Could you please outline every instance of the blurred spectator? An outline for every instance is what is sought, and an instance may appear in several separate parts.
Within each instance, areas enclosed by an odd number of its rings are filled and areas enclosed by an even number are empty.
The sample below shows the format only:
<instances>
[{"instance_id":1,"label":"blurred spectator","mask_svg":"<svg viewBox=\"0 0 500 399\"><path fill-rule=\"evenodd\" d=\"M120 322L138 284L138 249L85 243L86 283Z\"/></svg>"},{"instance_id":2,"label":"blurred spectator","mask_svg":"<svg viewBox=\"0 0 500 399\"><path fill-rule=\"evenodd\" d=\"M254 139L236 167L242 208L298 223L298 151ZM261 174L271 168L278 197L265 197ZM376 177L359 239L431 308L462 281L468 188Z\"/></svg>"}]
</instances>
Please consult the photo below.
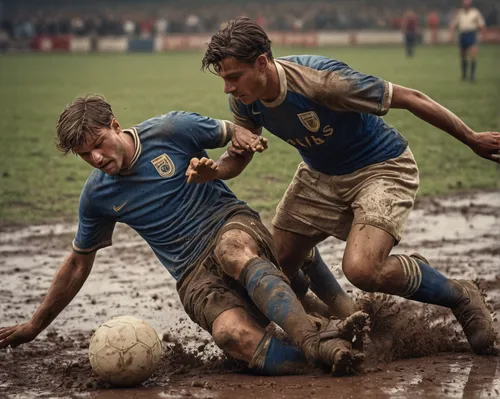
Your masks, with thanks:
<instances>
[{"instance_id":1,"label":"blurred spectator","mask_svg":"<svg viewBox=\"0 0 500 399\"><path fill-rule=\"evenodd\" d=\"M458 7L457 0L379 0L375 2L371 0L275 0L271 1L257 0L236 0L224 2L220 0L208 3L201 0L141 0L65 0L0 0L3 5L3 29L9 37L21 40L38 35L55 34L73 34L77 36L136 36L149 37L174 33L183 33L214 32L236 16L246 15L254 19L267 30L288 31L351 30L368 29L402 29L402 16L404 10L411 8L424 18L430 32L431 42L436 42L438 29L449 25L455 9ZM488 26L499 25L498 0L478 0L476 5L485 16Z\"/></svg>"},{"instance_id":2,"label":"blurred spectator","mask_svg":"<svg viewBox=\"0 0 500 399\"><path fill-rule=\"evenodd\" d=\"M404 13L401 19L401 28L403 33L405 37L405 43L406 53L407 57L414 57L414 50L417 43L418 36L419 32L419 23L417 14L411 9L407 9Z\"/></svg>"},{"instance_id":3,"label":"blurred spectator","mask_svg":"<svg viewBox=\"0 0 500 399\"><path fill-rule=\"evenodd\" d=\"M124 22L123 23L123 30L125 34L126 35L130 37L135 36L136 32L136 23L130 18L126 18Z\"/></svg>"},{"instance_id":4,"label":"blurred spectator","mask_svg":"<svg viewBox=\"0 0 500 399\"><path fill-rule=\"evenodd\" d=\"M7 51L9 47L9 36L6 30L4 30L1 26L0 29L0 53L3 53Z\"/></svg>"},{"instance_id":5,"label":"blurred spectator","mask_svg":"<svg viewBox=\"0 0 500 399\"><path fill-rule=\"evenodd\" d=\"M159 17L155 22L154 29L155 31L155 35L165 35L168 29L168 22L166 18L162 17Z\"/></svg>"},{"instance_id":6,"label":"blurred spectator","mask_svg":"<svg viewBox=\"0 0 500 399\"><path fill-rule=\"evenodd\" d=\"M428 13L427 18L427 26L429 30L430 34L430 42L433 44L437 43L437 37L439 26L439 17L438 13L434 10L433 10Z\"/></svg>"}]
</instances>

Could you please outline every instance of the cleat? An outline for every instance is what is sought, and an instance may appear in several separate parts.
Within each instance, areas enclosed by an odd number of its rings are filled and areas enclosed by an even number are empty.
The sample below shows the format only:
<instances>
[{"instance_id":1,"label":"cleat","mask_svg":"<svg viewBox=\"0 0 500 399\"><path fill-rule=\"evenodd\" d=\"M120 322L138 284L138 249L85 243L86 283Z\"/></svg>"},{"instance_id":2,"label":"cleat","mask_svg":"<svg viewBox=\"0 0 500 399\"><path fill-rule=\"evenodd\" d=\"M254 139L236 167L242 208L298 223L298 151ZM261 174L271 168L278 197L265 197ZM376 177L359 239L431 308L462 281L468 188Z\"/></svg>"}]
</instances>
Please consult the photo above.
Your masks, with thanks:
<instances>
[{"instance_id":1,"label":"cleat","mask_svg":"<svg viewBox=\"0 0 500 399\"><path fill-rule=\"evenodd\" d=\"M345 374L351 374L359 372L364 359L364 355L352 347L353 342L359 346L362 341L362 334L368 330L367 324L369 319L368 315L363 312L359 311L344 320L339 320L310 317L316 327L317 332L310 334L304 338L301 347L307 358L311 363L328 366L334 375Z\"/></svg>"},{"instance_id":2,"label":"cleat","mask_svg":"<svg viewBox=\"0 0 500 399\"><path fill-rule=\"evenodd\" d=\"M461 325L469 343L476 354L489 354L493 352L497 333L494 330L493 324L490 312L485 302L484 297L477 283L472 281L464 280L455 280L449 279L452 284L463 292L455 307L451 309L456 318Z\"/></svg>"},{"instance_id":3,"label":"cleat","mask_svg":"<svg viewBox=\"0 0 500 399\"><path fill-rule=\"evenodd\" d=\"M461 295L455 306L451 309L457 320L461 325L468 341L475 353L480 354L488 354L493 353L497 334L494 330L490 312L485 302L484 297L477 283L472 281L449 279L450 283L460 291ZM416 252L410 256L423 262L429 264L426 258Z\"/></svg>"}]
</instances>

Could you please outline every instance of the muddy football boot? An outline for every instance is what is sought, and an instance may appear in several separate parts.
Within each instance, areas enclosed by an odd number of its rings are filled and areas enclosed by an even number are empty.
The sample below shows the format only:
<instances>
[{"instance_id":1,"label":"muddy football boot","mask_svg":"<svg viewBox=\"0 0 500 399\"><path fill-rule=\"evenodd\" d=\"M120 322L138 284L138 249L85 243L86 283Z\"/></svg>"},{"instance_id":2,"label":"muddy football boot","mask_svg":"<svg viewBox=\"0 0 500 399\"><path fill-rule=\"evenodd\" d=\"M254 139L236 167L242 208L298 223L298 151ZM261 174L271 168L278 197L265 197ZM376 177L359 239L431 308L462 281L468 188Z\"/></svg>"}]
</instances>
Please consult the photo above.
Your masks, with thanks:
<instances>
[{"instance_id":1,"label":"muddy football boot","mask_svg":"<svg viewBox=\"0 0 500 399\"><path fill-rule=\"evenodd\" d=\"M462 293L455 307L451 309L456 318L461 325L469 343L476 354L487 354L492 353L496 337L490 312L486 304L480 289L476 282L465 280L450 280Z\"/></svg>"},{"instance_id":2,"label":"muddy football boot","mask_svg":"<svg viewBox=\"0 0 500 399\"><path fill-rule=\"evenodd\" d=\"M475 353L480 354L487 354L492 353L497 334L494 330L490 312L485 302L484 297L477 283L467 280L461 280L449 279L450 282L461 294L455 306L451 309L456 318L461 325L468 341ZM412 254L410 256L429 264L427 260L420 254Z\"/></svg>"},{"instance_id":3,"label":"muddy football boot","mask_svg":"<svg viewBox=\"0 0 500 399\"><path fill-rule=\"evenodd\" d=\"M319 365L328 366L334 375L353 374L359 372L365 355L352 347L352 342L357 339L362 340L360 336L367 328L368 316L366 313L359 311L344 320L337 320L333 319L329 320L322 318L311 318L316 327L316 332L308 334L302 341L301 347L307 358L311 363Z\"/></svg>"}]
</instances>

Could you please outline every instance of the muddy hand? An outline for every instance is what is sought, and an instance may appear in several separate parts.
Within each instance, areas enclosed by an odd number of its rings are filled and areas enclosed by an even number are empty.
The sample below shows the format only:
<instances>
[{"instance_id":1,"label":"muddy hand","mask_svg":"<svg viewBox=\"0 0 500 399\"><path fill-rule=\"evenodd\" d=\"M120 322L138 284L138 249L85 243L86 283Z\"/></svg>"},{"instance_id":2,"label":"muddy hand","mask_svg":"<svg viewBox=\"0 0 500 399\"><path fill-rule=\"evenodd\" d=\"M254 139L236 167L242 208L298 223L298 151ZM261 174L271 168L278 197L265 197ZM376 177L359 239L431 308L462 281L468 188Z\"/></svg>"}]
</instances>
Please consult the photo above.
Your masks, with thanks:
<instances>
[{"instance_id":1,"label":"muddy hand","mask_svg":"<svg viewBox=\"0 0 500 399\"><path fill-rule=\"evenodd\" d=\"M253 152L258 152L260 153L264 151L268 148L267 142L268 144L268 142L267 138L260 136L258 136L251 144L249 149Z\"/></svg>"},{"instance_id":2,"label":"muddy hand","mask_svg":"<svg viewBox=\"0 0 500 399\"><path fill-rule=\"evenodd\" d=\"M234 147L234 152L241 154L244 151L256 152L260 152L264 151L267 147L267 138L264 143L260 138L261 136L255 134L249 130L240 126L235 125L235 129L233 133L232 140L232 147Z\"/></svg>"},{"instance_id":3,"label":"muddy hand","mask_svg":"<svg viewBox=\"0 0 500 399\"><path fill-rule=\"evenodd\" d=\"M470 147L475 153L484 158L491 160L495 162L500 163L500 132L484 132L475 134L474 138L470 146Z\"/></svg>"},{"instance_id":4,"label":"muddy hand","mask_svg":"<svg viewBox=\"0 0 500 399\"><path fill-rule=\"evenodd\" d=\"M218 167L214 160L203 157L200 159L196 158L192 158L190 162L189 166L186 172L187 179L187 183L204 183L216 179L218 174Z\"/></svg>"},{"instance_id":5,"label":"muddy hand","mask_svg":"<svg viewBox=\"0 0 500 399\"><path fill-rule=\"evenodd\" d=\"M12 326L0 328L0 350L9 346L16 347L20 345L31 341L36 338L40 331L29 322Z\"/></svg>"}]
</instances>

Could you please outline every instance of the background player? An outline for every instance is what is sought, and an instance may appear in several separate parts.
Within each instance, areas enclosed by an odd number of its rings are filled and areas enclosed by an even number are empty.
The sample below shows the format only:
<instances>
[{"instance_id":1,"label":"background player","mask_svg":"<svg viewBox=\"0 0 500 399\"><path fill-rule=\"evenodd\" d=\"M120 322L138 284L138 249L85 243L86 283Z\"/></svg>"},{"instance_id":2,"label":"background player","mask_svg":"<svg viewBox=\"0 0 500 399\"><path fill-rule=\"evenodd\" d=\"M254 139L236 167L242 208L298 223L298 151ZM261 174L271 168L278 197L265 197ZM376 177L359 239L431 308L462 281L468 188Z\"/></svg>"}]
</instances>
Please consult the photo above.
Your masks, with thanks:
<instances>
[{"instance_id":1,"label":"background player","mask_svg":"<svg viewBox=\"0 0 500 399\"><path fill-rule=\"evenodd\" d=\"M418 17L416 13L411 9L407 9L404 13L402 17L401 24L402 31L404 35L406 53L407 57L413 57L415 48L419 39L419 35L420 33Z\"/></svg>"},{"instance_id":2,"label":"background player","mask_svg":"<svg viewBox=\"0 0 500 399\"><path fill-rule=\"evenodd\" d=\"M458 40L460 51L460 55L462 75L462 80L467 80L467 76L472 83L475 79L478 49L477 42L478 41L477 34L479 30L483 35L485 31L485 22L483 16L477 8L472 7L472 0L463 0L463 6L457 12L454 18L450 24L451 35L455 35L455 31L459 32ZM471 71L468 77L468 70ZM469 68L469 59L470 61L470 69Z\"/></svg>"}]
</instances>

